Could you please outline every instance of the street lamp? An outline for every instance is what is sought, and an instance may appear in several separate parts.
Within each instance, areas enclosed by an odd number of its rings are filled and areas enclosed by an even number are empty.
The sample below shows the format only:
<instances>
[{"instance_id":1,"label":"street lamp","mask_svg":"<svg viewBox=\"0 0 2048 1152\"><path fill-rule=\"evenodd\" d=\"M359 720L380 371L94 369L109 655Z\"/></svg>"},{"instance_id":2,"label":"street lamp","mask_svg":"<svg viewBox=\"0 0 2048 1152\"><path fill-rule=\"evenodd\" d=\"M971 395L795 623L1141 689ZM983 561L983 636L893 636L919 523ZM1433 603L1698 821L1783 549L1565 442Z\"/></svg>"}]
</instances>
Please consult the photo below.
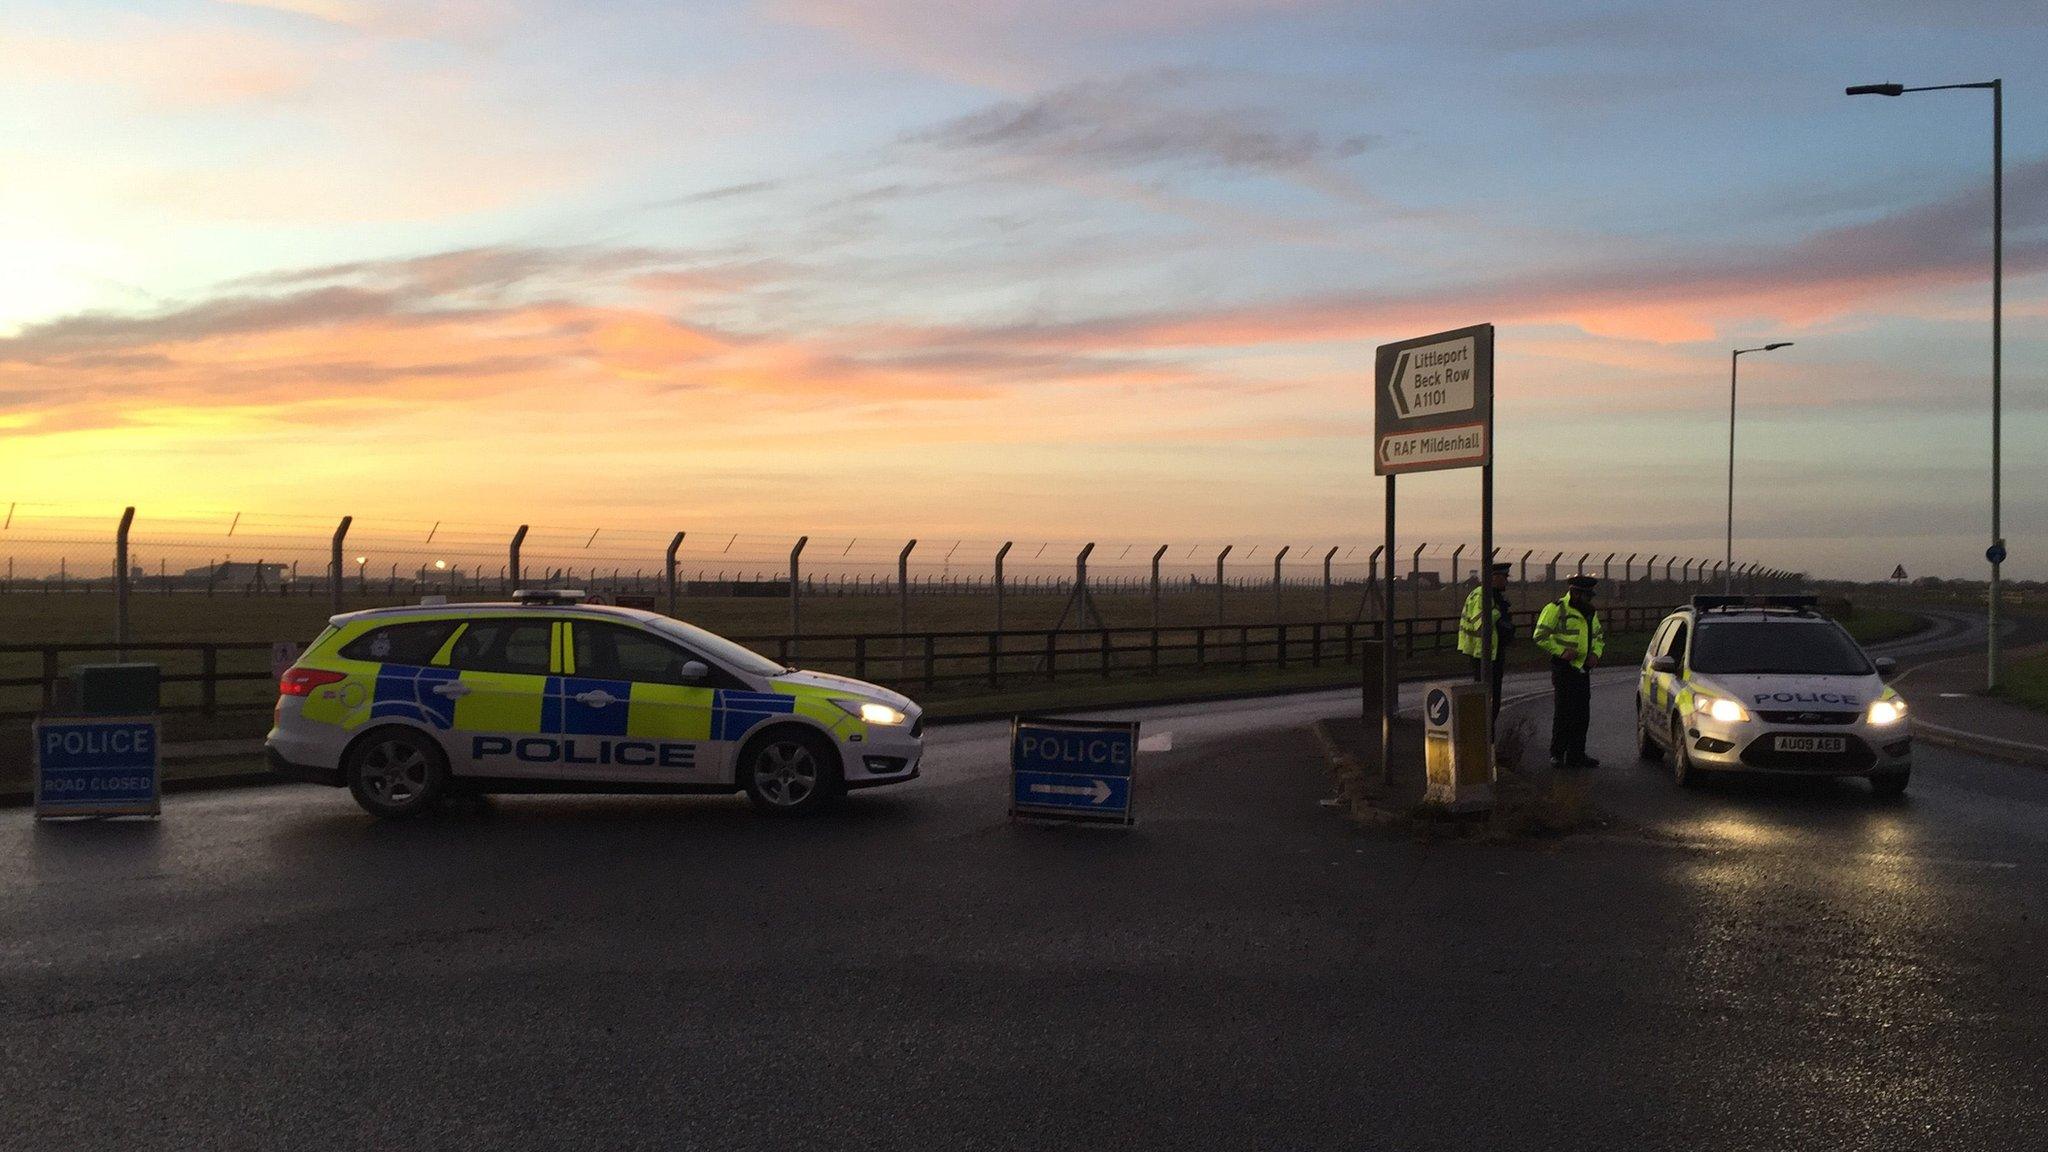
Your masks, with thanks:
<instances>
[{"instance_id":1,"label":"street lamp","mask_svg":"<svg viewBox=\"0 0 2048 1152\"><path fill-rule=\"evenodd\" d=\"M2000 500L2001 492L2002 397L2001 376L2002 341L2002 79L1973 83L1909 87L1895 83L1848 86L1846 95L1877 95L1893 97L1909 92L1972 89L1988 89L1992 96L1992 132L1993 248L1992 271L1993 304L1992 327L1992 542L1985 555L1991 567L1987 613L1987 689L1995 690L1999 687L2000 667L1998 620L2002 564L2007 554L2001 534Z\"/></svg>"},{"instance_id":2,"label":"street lamp","mask_svg":"<svg viewBox=\"0 0 2048 1152\"><path fill-rule=\"evenodd\" d=\"M1735 473L1735 435L1737 372L1740 355L1756 352L1766 352L1792 346L1792 341L1769 343L1761 347L1734 349L1731 354L1729 446L1727 505L1726 559L1728 574L1724 583L1724 594L1732 594L1733 574L1732 546L1734 477Z\"/></svg>"}]
</instances>

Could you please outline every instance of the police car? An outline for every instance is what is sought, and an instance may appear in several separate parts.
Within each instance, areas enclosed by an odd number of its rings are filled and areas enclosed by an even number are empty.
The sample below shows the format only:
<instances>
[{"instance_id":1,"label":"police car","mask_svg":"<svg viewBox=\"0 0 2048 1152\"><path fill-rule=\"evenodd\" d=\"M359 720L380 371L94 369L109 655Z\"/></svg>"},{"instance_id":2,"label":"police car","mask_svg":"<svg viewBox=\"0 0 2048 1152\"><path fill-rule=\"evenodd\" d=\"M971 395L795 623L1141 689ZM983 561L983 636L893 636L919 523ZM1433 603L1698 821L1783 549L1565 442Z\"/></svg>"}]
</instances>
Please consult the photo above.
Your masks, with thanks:
<instances>
[{"instance_id":1,"label":"police car","mask_svg":"<svg viewBox=\"0 0 2048 1152\"><path fill-rule=\"evenodd\" d=\"M790 668L703 630L652 612L582 603L581 592L514 593L514 603L412 606L340 614L283 676L266 754L274 771L291 779L349 788L363 808L379 816L417 815L454 792L744 792L764 812L795 815L827 804L842 791L916 779L922 747L921 709L904 696L860 680Z\"/></svg>"},{"instance_id":2,"label":"police car","mask_svg":"<svg viewBox=\"0 0 2048 1152\"><path fill-rule=\"evenodd\" d=\"M1659 624L1643 660L1636 699L1641 754L1645 760L1665 758L1680 786L1693 786L1707 772L1736 771L1802 775L1867 775L1877 795L1903 794L1910 780L1912 744L1905 701L1885 682L1893 670L1889 659L1871 660L1841 626L1816 612L1814 596L1700 597Z\"/></svg>"}]
</instances>

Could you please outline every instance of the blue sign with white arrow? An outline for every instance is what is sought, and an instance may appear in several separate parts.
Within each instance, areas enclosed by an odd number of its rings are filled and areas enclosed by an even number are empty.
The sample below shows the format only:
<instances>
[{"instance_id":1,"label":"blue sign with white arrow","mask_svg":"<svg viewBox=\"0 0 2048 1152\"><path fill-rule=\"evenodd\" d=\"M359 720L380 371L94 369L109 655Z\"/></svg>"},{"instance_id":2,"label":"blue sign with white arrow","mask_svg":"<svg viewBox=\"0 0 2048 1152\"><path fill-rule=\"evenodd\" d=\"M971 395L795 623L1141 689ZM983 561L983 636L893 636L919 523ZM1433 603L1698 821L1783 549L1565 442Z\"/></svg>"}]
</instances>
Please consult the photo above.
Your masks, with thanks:
<instances>
[{"instance_id":1,"label":"blue sign with white arrow","mask_svg":"<svg viewBox=\"0 0 2048 1152\"><path fill-rule=\"evenodd\" d=\"M1011 750L1012 784L1012 815L1088 820L1132 824L1132 787L1139 732L1137 723L1024 719L1014 720Z\"/></svg>"}]
</instances>

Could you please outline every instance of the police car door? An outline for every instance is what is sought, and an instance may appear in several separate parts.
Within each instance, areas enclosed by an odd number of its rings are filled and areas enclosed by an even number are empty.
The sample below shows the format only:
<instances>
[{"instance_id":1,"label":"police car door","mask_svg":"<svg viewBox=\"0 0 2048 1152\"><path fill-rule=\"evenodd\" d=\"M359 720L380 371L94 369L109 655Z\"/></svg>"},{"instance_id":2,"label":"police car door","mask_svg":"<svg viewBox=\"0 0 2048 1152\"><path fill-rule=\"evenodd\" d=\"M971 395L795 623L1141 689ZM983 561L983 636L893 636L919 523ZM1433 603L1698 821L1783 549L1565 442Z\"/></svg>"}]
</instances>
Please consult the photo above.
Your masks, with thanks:
<instances>
[{"instance_id":1,"label":"police car door","mask_svg":"<svg viewBox=\"0 0 2048 1152\"><path fill-rule=\"evenodd\" d=\"M1661 734L1668 731L1668 720L1685 679L1685 663L1690 621L1681 617L1670 629L1655 654L1673 659L1677 668L1677 672L1652 672L1653 690L1648 701L1652 710L1651 719L1653 730Z\"/></svg>"},{"instance_id":2,"label":"police car door","mask_svg":"<svg viewBox=\"0 0 2048 1152\"><path fill-rule=\"evenodd\" d=\"M452 732L446 733L450 765L456 775L556 778L561 775L558 742L552 738L544 712L553 671L560 664L562 623L540 616L479 617L465 622L437 660L459 674Z\"/></svg>"},{"instance_id":3,"label":"police car door","mask_svg":"<svg viewBox=\"0 0 2048 1152\"><path fill-rule=\"evenodd\" d=\"M564 650L571 660L563 678L565 731L573 738L579 760L597 759L598 764L580 766L580 773L616 782L717 783L726 776L720 745L711 741L717 672L695 656L670 641L629 625L583 619L570 623L571 641ZM703 665L701 675L690 675L693 665Z\"/></svg>"}]
</instances>

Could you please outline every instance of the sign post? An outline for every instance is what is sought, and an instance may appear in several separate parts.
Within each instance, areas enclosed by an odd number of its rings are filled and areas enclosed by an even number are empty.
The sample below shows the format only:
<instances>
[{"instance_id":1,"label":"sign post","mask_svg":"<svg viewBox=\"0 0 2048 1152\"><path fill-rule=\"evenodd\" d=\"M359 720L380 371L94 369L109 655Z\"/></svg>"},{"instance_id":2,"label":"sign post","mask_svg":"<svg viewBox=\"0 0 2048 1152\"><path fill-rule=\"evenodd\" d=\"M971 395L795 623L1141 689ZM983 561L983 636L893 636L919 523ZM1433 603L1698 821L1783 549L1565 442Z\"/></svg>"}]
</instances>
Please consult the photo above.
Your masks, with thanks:
<instances>
[{"instance_id":1,"label":"sign post","mask_svg":"<svg viewBox=\"0 0 2048 1152\"><path fill-rule=\"evenodd\" d=\"M1013 722L1011 746L1012 816L1129 826L1135 823L1132 805L1139 723L1017 718Z\"/></svg>"},{"instance_id":2,"label":"sign post","mask_svg":"<svg viewBox=\"0 0 2048 1152\"><path fill-rule=\"evenodd\" d=\"M1385 549L1390 559L1395 553L1396 478L1401 473L1476 467L1481 469L1481 530L1480 585L1482 596L1481 680L1490 696L1494 658L1492 624L1494 605L1490 568L1494 561L1492 480L1494 328L1489 323L1378 346L1376 352L1374 473L1385 477ZM1383 780L1389 778L1392 715L1399 688L1394 667L1393 625L1394 583L1390 561L1381 635L1384 686L1388 696L1381 727L1380 761ZM1491 733L1489 724L1487 755L1491 760Z\"/></svg>"},{"instance_id":3,"label":"sign post","mask_svg":"<svg viewBox=\"0 0 2048 1152\"><path fill-rule=\"evenodd\" d=\"M94 717L37 719L32 726L36 760L34 797L36 818L81 816L154 815L160 814L160 778L159 731L156 717Z\"/></svg>"}]
</instances>

